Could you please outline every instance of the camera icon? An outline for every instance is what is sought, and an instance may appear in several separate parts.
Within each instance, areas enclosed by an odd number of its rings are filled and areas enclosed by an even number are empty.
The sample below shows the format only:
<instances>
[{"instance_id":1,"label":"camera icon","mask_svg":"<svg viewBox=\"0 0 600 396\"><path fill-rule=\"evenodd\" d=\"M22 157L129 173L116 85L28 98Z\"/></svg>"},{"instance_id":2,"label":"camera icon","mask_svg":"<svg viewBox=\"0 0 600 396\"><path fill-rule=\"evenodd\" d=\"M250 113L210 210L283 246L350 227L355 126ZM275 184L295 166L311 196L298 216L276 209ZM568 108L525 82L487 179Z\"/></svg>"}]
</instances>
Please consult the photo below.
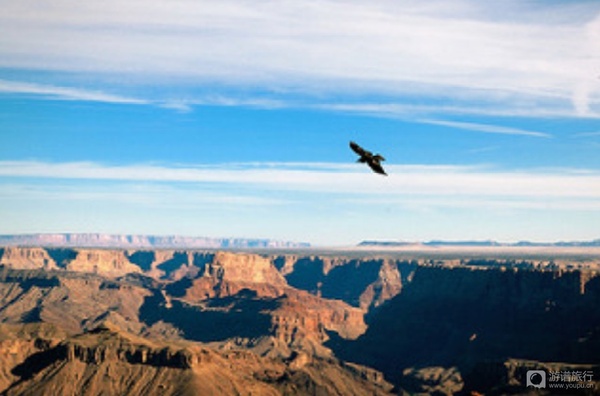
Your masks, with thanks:
<instances>
[{"instance_id":1,"label":"camera icon","mask_svg":"<svg viewBox=\"0 0 600 396\"><path fill-rule=\"evenodd\" d=\"M539 389L546 388L546 372L543 370L528 370L526 374L526 388L531 386Z\"/></svg>"}]
</instances>

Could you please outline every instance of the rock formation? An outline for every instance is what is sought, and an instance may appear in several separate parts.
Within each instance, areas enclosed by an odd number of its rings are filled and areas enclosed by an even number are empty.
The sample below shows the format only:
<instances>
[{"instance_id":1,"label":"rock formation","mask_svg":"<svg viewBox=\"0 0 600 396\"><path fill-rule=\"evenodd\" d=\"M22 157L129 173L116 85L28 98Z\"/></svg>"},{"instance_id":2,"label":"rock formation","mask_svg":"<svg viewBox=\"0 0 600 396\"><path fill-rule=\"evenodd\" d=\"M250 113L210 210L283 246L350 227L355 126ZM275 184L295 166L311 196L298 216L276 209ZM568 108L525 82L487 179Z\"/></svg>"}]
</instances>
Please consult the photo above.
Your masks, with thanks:
<instances>
[{"instance_id":1,"label":"rock formation","mask_svg":"<svg viewBox=\"0 0 600 396\"><path fill-rule=\"evenodd\" d=\"M233 295L244 289L256 291L259 297L276 297L282 295L287 284L284 278L267 258L254 254L248 254L224 252L218 252L212 256L212 260L204 262L203 267L199 269L198 276L192 281L192 285L186 291L186 300L201 300L213 297L224 297Z\"/></svg>"},{"instance_id":2,"label":"rock formation","mask_svg":"<svg viewBox=\"0 0 600 396\"><path fill-rule=\"evenodd\" d=\"M47 250L39 247L26 248L14 247L0 248L0 264L11 268L28 269L56 269L57 267L55 262L49 255Z\"/></svg>"},{"instance_id":3,"label":"rock formation","mask_svg":"<svg viewBox=\"0 0 600 396\"><path fill-rule=\"evenodd\" d=\"M117 277L132 273L140 273L141 269L137 266L133 264L128 260L123 251L106 250L96 249L81 249L77 251L77 256L67 265L66 269L70 271L79 272L87 272L100 274L109 277Z\"/></svg>"},{"instance_id":4,"label":"rock formation","mask_svg":"<svg viewBox=\"0 0 600 396\"><path fill-rule=\"evenodd\" d=\"M340 299L351 305L361 308L365 311L377 307L400 292L403 280L406 281L417 265L417 261L397 260L386 258L355 258L340 256L299 256L289 255L273 257L274 264L278 266L290 285L300 289L307 290L316 295L333 299Z\"/></svg>"},{"instance_id":5,"label":"rock formation","mask_svg":"<svg viewBox=\"0 0 600 396\"><path fill-rule=\"evenodd\" d=\"M473 370L480 370L484 361L503 365L506 359L529 360L575 364L587 364L588 368L600 362L600 277L596 271L582 270L557 271L523 270L515 268L429 265L417 267L411 282L372 317L368 331L356 341L333 340L329 345L339 357L373 367L384 372L387 378L414 392L423 391L413 385L419 377L421 383L431 377L431 372L420 371L417 376L412 368L451 368L463 376L465 391L489 392L490 380L480 389L481 383L474 380ZM460 382L457 376L438 370L440 380L449 381L448 386L454 390ZM499 382L503 375L496 374L495 380Z\"/></svg>"},{"instance_id":6,"label":"rock formation","mask_svg":"<svg viewBox=\"0 0 600 396\"><path fill-rule=\"evenodd\" d=\"M206 391L210 394L234 394L248 386L260 393L303 393L318 389L330 394L386 394L391 388L380 375L360 366L346 366L336 360L322 344L334 332L344 338L356 338L366 330L362 311L341 301L327 300L290 287L269 258L253 254L178 252L160 252L78 249L50 253L38 248L7 248L2 252L5 265L0 266L0 323L11 323L15 326L25 323L45 323L63 331L68 341L55 342L46 350L35 349L31 342L21 345L18 336L3 345L10 350L23 346L23 357L6 361L0 372L9 395L31 392L43 394L68 393L79 387L90 394L101 392L128 394L157 389L166 394ZM206 365L196 363L197 351L150 347L151 339L177 344L191 341L211 344L218 363L212 370L223 378L223 384L217 385L210 381L200 387L197 372L205 373ZM243 356L254 361L252 370L237 368L232 375L231 356ZM148 382L148 388L122 388L133 378ZM130 334L127 339L136 339L136 346L124 345L121 335L116 342L114 332ZM171 389L164 383L169 377L182 387ZM98 373L98 367L113 379L107 383ZM237 378L238 371L254 379L250 382ZM374 383L365 379L365 372L379 380ZM264 362L256 355L271 356ZM52 382L43 380L51 373ZM47 362L39 368L36 361ZM154 275L156 280L141 274Z\"/></svg>"},{"instance_id":7,"label":"rock formation","mask_svg":"<svg viewBox=\"0 0 600 396\"><path fill-rule=\"evenodd\" d=\"M448 394L477 392L502 394L524 392L524 374L527 368L600 370L600 259L593 256L553 257L423 256L380 254L263 254L220 251L14 247L0 248L0 354L7 357L0 362L0 393L13 394L100 393L132 394L155 391L165 394L232 394L250 392L265 394L386 394L392 390L387 380L396 384L395 392Z\"/></svg>"},{"instance_id":8,"label":"rock formation","mask_svg":"<svg viewBox=\"0 0 600 396\"><path fill-rule=\"evenodd\" d=\"M241 350L221 352L199 345L183 341L176 344L143 339L109 325L99 327L92 331L60 339L37 336L29 348L16 350L15 345L29 342L35 335L16 335L14 331L0 340L0 350L8 353L9 359L1 361L2 374L9 370L10 375L0 377L0 391L7 395L20 395L24 394L47 395L69 394L88 395L112 394L127 395L159 394L164 395L217 395L256 394L267 395L320 393L324 394L379 395L389 394L390 386L382 380L370 381L339 363L332 360L310 359L300 366L295 366L282 361L260 357L253 353ZM0 335L5 326L0 324Z\"/></svg>"}]
</instances>

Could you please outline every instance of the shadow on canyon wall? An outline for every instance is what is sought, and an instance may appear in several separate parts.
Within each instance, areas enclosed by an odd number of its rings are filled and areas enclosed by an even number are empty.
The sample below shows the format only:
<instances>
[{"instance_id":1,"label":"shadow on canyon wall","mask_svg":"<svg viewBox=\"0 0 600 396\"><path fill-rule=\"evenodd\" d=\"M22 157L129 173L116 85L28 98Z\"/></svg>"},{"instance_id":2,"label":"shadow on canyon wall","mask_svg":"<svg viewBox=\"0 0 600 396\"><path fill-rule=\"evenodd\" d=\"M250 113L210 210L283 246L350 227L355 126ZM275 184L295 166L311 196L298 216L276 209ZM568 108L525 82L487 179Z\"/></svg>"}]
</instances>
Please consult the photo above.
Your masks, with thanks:
<instances>
[{"instance_id":1,"label":"shadow on canyon wall","mask_svg":"<svg viewBox=\"0 0 600 396\"><path fill-rule=\"evenodd\" d=\"M244 290L230 297L212 299L202 306L191 305L178 300L173 300L168 308L165 304L164 297L158 292L146 297L139 313L139 320L151 326L159 321L171 324L182 331L186 339L203 342L223 341L235 337L253 339L268 334L271 327L271 317L267 312L276 309L279 304L277 300L257 298L256 292L249 290Z\"/></svg>"},{"instance_id":2,"label":"shadow on canyon wall","mask_svg":"<svg viewBox=\"0 0 600 396\"><path fill-rule=\"evenodd\" d=\"M411 283L404 287L402 292L380 308L372 318L367 332L355 341L344 340L331 333L327 344L340 359L367 365L382 371L391 382L402 384L402 374L405 369L417 367L458 367L468 388L469 373L482 361L503 361L507 359L527 359L548 362L562 362L596 364L600 363L600 276L591 277L578 271L560 273L548 271L507 270L503 271L463 268L418 267Z\"/></svg>"}]
</instances>

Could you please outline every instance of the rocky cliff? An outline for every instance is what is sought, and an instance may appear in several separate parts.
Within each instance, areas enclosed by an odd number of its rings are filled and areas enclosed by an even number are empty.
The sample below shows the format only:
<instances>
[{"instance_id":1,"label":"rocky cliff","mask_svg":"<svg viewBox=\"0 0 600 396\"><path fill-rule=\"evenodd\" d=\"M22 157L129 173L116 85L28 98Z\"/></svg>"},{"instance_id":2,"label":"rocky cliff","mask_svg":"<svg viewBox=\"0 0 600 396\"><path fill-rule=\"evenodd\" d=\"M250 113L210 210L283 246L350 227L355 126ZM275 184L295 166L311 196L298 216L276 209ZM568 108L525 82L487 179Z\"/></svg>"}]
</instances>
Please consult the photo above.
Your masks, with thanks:
<instances>
[{"instance_id":1,"label":"rocky cliff","mask_svg":"<svg viewBox=\"0 0 600 396\"><path fill-rule=\"evenodd\" d=\"M316 392L326 394L387 394L392 388L377 371L357 365L346 365L334 358L322 344L330 331L347 338L355 338L365 330L362 312L340 301L329 301L289 287L278 271L259 258L246 257L245 263L265 271L247 279L247 268L227 274L231 257L218 255L201 277L231 282L244 280L244 288L233 287L222 290L216 295L201 299L172 296L167 290L165 283L141 276L135 272L119 278L109 278L98 273L76 272L63 269L48 271L0 267L0 351L11 355L0 362L0 391L5 388L4 394L133 394L237 394L251 391L260 394L304 394ZM50 339L24 335L17 327L41 324L54 327L61 336ZM284 288L284 295L259 297L258 292L268 280ZM7 325L13 328L4 341L2 335Z\"/></svg>"},{"instance_id":2,"label":"rocky cliff","mask_svg":"<svg viewBox=\"0 0 600 396\"><path fill-rule=\"evenodd\" d=\"M244 289L255 290L260 297L277 297L283 294L287 284L284 278L269 259L255 254L247 254L224 252L218 252L211 256L211 260L206 260L199 270L190 287L186 289L186 300L201 300L213 297L224 297L233 295Z\"/></svg>"},{"instance_id":3,"label":"rocky cliff","mask_svg":"<svg viewBox=\"0 0 600 396\"><path fill-rule=\"evenodd\" d=\"M233 338L246 345L261 343L261 349L270 338L274 341L270 353L287 357L295 350L304 350L324 357L331 354L320 345L329 337L327 332L334 332L344 338L356 338L366 330L362 311L338 300L327 300L290 286L268 257L251 254L220 252L213 253L170 251L137 251L77 249L41 254L45 250L34 248L28 249L8 247L4 251L3 257L12 264L0 268L0 304L5 305L0 311L0 321L13 323L41 321L61 326L72 333L85 331L105 321L109 321L130 332L158 335L169 338L187 338L195 341L224 343ZM155 279L140 277L142 273Z\"/></svg>"},{"instance_id":4,"label":"rocky cliff","mask_svg":"<svg viewBox=\"0 0 600 396\"><path fill-rule=\"evenodd\" d=\"M131 263L128 259L123 251L88 249L78 249L75 258L67 264L66 268L68 271L79 272L97 273L109 277L118 277L133 273L141 273L142 271L138 266Z\"/></svg>"},{"instance_id":5,"label":"rocky cliff","mask_svg":"<svg viewBox=\"0 0 600 396\"><path fill-rule=\"evenodd\" d=\"M474 370L481 370L483 362L495 362L501 367L507 359L548 362L567 362L571 364L587 364L588 368L600 363L600 275L595 270L537 270L500 267L426 265L417 267L411 282L372 317L368 331L356 341L334 340L329 344L340 357L376 368L384 372L389 379L414 392L419 390L411 382L416 377L413 368L452 368L463 377L464 381L454 378L454 388L482 392L489 391L490 381L485 385L475 380ZM494 382L509 387L509 379L498 369ZM512 385L524 386L524 371L518 380L514 378Z\"/></svg>"},{"instance_id":6,"label":"rocky cliff","mask_svg":"<svg viewBox=\"0 0 600 396\"><path fill-rule=\"evenodd\" d=\"M1 394L12 395L34 394L39 395L64 395L68 394L89 395L141 395L145 394L178 395L221 395L254 394L267 395L320 393L325 394L372 395L387 395L392 387L380 378L369 376L372 371L360 368L353 370L334 360L309 359L300 365L294 363L295 359L288 362L261 357L251 352L240 350L219 352L201 345L185 342L167 344L161 341L150 341L125 332L109 324L88 332L69 337L49 338L43 335L15 334L14 325L11 333L0 339L0 350L9 353L9 360L3 360L0 366L4 371L10 370L10 375L0 385ZM31 348L15 350L14 345L25 342L27 338L36 340ZM0 325L0 334L6 325ZM25 333L32 330L25 328Z\"/></svg>"},{"instance_id":7,"label":"rocky cliff","mask_svg":"<svg viewBox=\"0 0 600 396\"><path fill-rule=\"evenodd\" d=\"M56 262L50 256L47 250L43 248L35 247L27 248L12 247L8 248L0 248L0 264L11 268L26 269L57 269Z\"/></svg>"},{"instance_id":8,"label":"rocky cliff","mask_svg":"<svg viewBox=\"0 0 600 396\"><path fill-rule=\"evenodd\" d=\"M146 297L152 294L149 288L132 282L122 281L118 282L93 274L81 274L69 272L30 270L17 270L0 267L0 323L29 323L42 322L54 324L70 333L77 333L90 328L109 317L129 331L140 331L142 327L138 320L138 312Z\"/></svg>"},{"instance_id":9,"label":"rocky cliff","mask_svg":"<svg viewBox=\"0 0 600 396\"><path fill-rule=\"evenodd\" d=\"M94 273L114 278L130 273L140 273L158 280L170 280L186 282L194 278L193 287L187 287L190 299L234 294L249 285L262 295L279 296L288 285L324 298L342 300L351 305L366 311L380 305L400 292L403 283L407 282L417 265L422 262L415 260L401 260L385 258L369 258L359 259L350 257L279 255L263 255L244 253L195 251L191 250L137 250L70 248L7 247L0 250L0 264L19 269L62 269L78 272Z\"/></svg>"},{"instance_id":10,"label":"rocky cliff","mask_svg":"<svg viewBox=\"0 0 600 396\"><path fill-rule=\"evenodd\" d=\"M272 258L274 263L280 270L290 285L300 289L307 290L316 295L333 299L339 299L367 311L372 308L377 307L400 292L403 282L407 281L419 262L412 260L403 260L384 258L356 258L341 256L306 256L286 255Z\"/></svg>"},{"instance_id":11,"label":"rocky cliff","mask_svg":"<svg viewBox=\"0 0 600 396\"><path fill-rule=\"evenodd\" d=\"M219 390L232 394L247 386L262 392L349 394L346 387L377 393L390 391L384 378L395 382L398 392L447 394L477 392L502 394L523 391L525 367L582 367L596 371L600 354L600 259L591 255L555 258L481 257L423 257L365 254L332 254L318 255L237 253L215 251L7 247L0 250L0 323L14 326L48 324L61 329L60 341L37 342L35 337L12 336L4 345L5 351L25 350L23 358L12 357L0 370L0 383L16 393L34 390L45 377L58 372L76 384L103 382L88 366L101 366L107 372L120 372L115 382L141 378L155 386L164 385L161 372L185 373L184 377L168 377L186 386L164 392L185 393L187 388L197 390L197 371L210 366L194 363L205 346L219 367L207 370L238 385ZM15 368L30 356L55 362L37 368L32 378ZM246 381L231 373L231 356L237 356L253 367L269 367L263 371L235 366ZM93 389L127 392L94 384ZM49 390L68 390L47 384Z\"/></svg>"}]
</instances>

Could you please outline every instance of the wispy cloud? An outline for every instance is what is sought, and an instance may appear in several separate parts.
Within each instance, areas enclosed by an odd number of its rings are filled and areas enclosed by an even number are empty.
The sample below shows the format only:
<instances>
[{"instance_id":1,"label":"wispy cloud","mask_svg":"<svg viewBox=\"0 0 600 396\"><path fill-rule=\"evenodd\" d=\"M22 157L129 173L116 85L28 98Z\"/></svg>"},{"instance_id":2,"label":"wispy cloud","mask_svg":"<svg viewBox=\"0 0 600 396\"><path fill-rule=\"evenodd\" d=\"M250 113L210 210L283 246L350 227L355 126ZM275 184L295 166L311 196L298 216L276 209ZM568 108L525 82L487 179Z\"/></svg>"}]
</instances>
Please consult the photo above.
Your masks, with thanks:
<instances>
[{"instance_id":1,"label":"wispy cloud","mask_svg":"<svg viewBox=\"0 0 600 396\"><path fill-rule=\"evenodd\" d=\"M41 97L54 100L65 100L98 102L122 104L149 105L175 110L181 112L188 112L197 106L245 107L252 108L270 109L291 106L293 104L278 100L261 97L255 97L227 95L200 95L191 99L175 99L147 98L127 96L88 89L11 80L0 79L0 94L25 95L36 97Z\"/></svg>"},{"instance_id":2,"label":"wispy cloud","mask_svg":"<svg viewBox=\"0 0 600 396\"><path fill-rule=\"evenodd\" d=\"M305 105L279 100L264 98L257 95L253 97L228 95L198 95L190 99L171 99L157 104L161 107L176 110L182 112L187 112L192 111L194 107L201 106L238 107L266 109L274 109L286 107L308 107Z\"/></svg>"},{"instance_id":3,"label":"wispy cloud","mask_svg":"<svg viewBox=\"0 0 600 396\"><path fill-rule=\"evenodd\" d=\"M130 97L111 94L99 91L66 87L17 81L4 80L0 79L0 93L9 94L17 94L39 96L47 97L52 99L88 101L99 102L125 104L146 104L150 103L146 100Z\"/></svg>"},{"instance_id":4,"label":"wispy cloud","mask_svg":"<svg viewBox=\"0 0 600 396\"><path fill-rule=\"evenodd\" d=\"M462 199L490 202L525 202L543 207L550 201L566 203L573 201L577 205L600 201L600 173L590 171L578 172L572 170L516 171L508 172L479 167L408 165L388 165L390 176L386 178L371 174L364 167L333 164L224 164L220 166L174 167L147 165L108 166L95 163L55 163L16 161L2 161L0 165L0 177L19 180L32 178L54 180L120 181L152 183L185 183L200 189L208 185L214 191L235 189L260 195L267 191L335 194L338 198L349 197L364 197L398 200L422 197L440 202L458 202Z\"/></svg>"},{"instance_id":5,"label":"wispy cloud","mask_svg":"<svg viewBox=\"0 0 600 396\"><path fill-rule=\"evenodd\" d=\"M587 1L536 3L509 1L490 7L482 7L480 2L463 0L421 2L407 1L343 2L338 0L254 3L241 0L207 1L182 0L177 2L108 0L100 3L60 0L44 6L43 13L37 3L30 1L7 2L0 17L0 68L90 73L100 80L105 76L123 75L129 83L156 85L175 83L182 87L237 87L243 90L259 87L268 90L284 101L299 93L331 102L331 97L387 95L409 106L415 98L449 98L460 109L487 110L491 107L509 112L535 108L541 113L565 113L575 116L598 116L600 103L597 65L600 30L600 5ZM172 102L164 97L150 99L154 103L164 102L183 110L189 109L188 104ZM78 92L54 92L65 97L81 97Z\"/></svg>"},{"instance_id":6,"label":"wispy cloud","mask_svg":"<svg viewBox=\"0 0 600 396\"><path fill-rule=\"evenodd\" d=\"M543 132L527 130L502 126L465 122L443 120L423 119L418 121L427 124L443 126L452 128L465 130L484 133L515 135L528 136L542 138L549 138L553 136Z\"/></svg>"},{"instance_id":7,"label":"wispy cloud","mask_svg":"<svg viewBox=\"0 0 600 396\"><path fill-rule=\"evenodd\" d=\"M583 116L574 113L572 108L562 100L537 98L529 100L518 100L513 96L514 101L506 100L501 101L480 97L463 97L458 100L424 103L412 95L411 97L388 102L381 100L374 102L357 102L351 103L340 101L336 102L320 103L312 106L319 109L351 113L356 113L402 120L412 120L428 117L463 116L469 117L474 116L488 116L534 118L571 118ZM584 117L590 119L600 119L600 112L587 112ZM495 96L490 92L491 97Z\"/></svg>"},{"instance_id":8,"label":"wispy cloud","mask_svg":"<svg viewBox=\"0 0 600 396\"><path fill-rule=\"evenodd\" d=\"M600 219L600 172L574 169L544 169L524 171L504 171L484 166L387 165L388 178L373 174L364 166L329 163L242 163L201 166L151 165L146 164L110 166L97 163L58 163L23 161L1 161L0 166L0 215L4 220L0 226L1 232L91 232L255 236L302 240L325 244L353 243L366 238L384 239L493 238L506 240L596 238Z\"/></svg>"},{"instance_id":9,"label":"wispy cloud","mask_svg":"<svg viewBox=\"0 0 600 396\"><path fill-rule=\"evenodd\" d=\"M76 185L58 182L50 184L46 183L36 183L10 182L1 184L0 191L0 199L10 199L23 201L79 201L83 202L96 201L110 202L116 204L125 204L142 205L146 207L168 207L182 209L203 206L221 207L226 206L243 208L280 206L284 201L272 197L262 196L248 192L244 193L239 191L233 192L225 190L184 188L164 184L124 183L80 183Z\"/></svg>"}]
</instances>

